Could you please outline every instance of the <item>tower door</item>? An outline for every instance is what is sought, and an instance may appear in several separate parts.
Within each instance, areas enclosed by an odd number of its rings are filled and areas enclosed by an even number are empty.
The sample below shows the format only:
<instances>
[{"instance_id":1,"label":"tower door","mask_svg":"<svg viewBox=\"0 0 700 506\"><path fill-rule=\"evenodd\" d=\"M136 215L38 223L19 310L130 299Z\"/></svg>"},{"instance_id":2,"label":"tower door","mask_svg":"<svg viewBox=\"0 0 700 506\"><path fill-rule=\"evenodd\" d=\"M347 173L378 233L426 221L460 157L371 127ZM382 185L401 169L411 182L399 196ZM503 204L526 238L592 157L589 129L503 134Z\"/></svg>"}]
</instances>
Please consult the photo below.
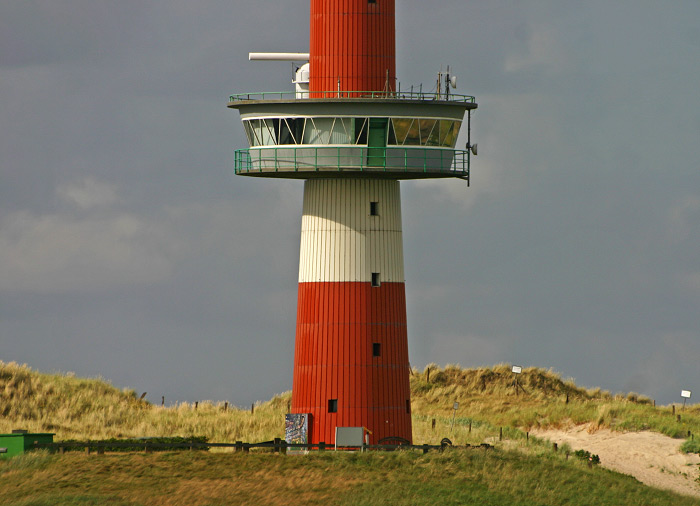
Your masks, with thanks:
<instances>
[{"instance_id":1,"label":"tower door","mask_svg":"<svg viewBox=\"0 0 700 506\"><path fill-rule=\"evenodd\" d=\"M369 118L369 124L367 158L367 165L374 167L382 167L386 166L386 150L387 132L388 118Z\"/></svg>"}]
</instances>

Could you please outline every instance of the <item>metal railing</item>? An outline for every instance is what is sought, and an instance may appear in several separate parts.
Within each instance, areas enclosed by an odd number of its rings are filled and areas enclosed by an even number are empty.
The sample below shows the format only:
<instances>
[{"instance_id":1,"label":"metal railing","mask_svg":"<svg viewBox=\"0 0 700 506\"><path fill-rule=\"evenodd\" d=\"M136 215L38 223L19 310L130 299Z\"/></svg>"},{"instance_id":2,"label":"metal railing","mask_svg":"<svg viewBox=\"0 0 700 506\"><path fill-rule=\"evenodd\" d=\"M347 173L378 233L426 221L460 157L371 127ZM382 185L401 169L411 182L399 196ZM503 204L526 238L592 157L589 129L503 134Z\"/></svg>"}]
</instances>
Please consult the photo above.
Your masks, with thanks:
<instances>
[{"instance_id":1,"label":"metal railing","mask_svg":"<svg viewBox=\"0 0 700 506\"><path fill-rule=\"evenodd\" d=\"M449 176L461 178L469 182L470 168L470 152L465 150L393 147L382 148L351 146L305 146L275 146L235 150L235 174L276 173L358 172L396 174L397 178L404 174L410 174L414 177Z\"/></svg>"},{"instance_id":2,"label":"metal railing","mask_svg":"<svg viewBox=\"0 0 700 506\"><path fill-rule=\"evenodd\" d=\"M306 92L284 91L282 92L263 92L241 93L230 95L228 102L268 100L303 100L319 98L324 99L368 99L387 100L440 101L448 102L475 103L475 96L456 94L449 94L433 92L432 93L411 91L385 92L387 91L314 91ZM299 93L303 93L304 98L299 98Z\"/></svg>"}]
</instances>

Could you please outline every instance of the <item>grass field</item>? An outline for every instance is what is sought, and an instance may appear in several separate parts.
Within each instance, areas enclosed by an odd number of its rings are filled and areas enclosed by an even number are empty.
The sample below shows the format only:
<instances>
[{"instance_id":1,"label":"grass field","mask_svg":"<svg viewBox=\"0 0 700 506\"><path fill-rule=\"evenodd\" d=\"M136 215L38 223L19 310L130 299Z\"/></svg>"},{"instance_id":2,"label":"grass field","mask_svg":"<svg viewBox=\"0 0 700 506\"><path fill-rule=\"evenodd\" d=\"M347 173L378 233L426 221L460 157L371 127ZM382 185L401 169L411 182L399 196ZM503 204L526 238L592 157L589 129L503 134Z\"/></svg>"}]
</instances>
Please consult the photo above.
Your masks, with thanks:
<instances>
[{"instance_id":1,"label":"grass field","mask_svg":"<svg viewBox=\"0 0 700 506\"><path fill-rule=\"evenodd\" d=\"M589 469L585 463L541 450L525 453L518 451L453 450L425 455L415 452L345 453L326 452L305 456L287 456L271 454L235 454L196 452L153 454L105 455L66 454L62 456L43 453L29 454L0 464L0 483L2 487L2 504L16 506L133 505L174 506L207 506L233 504L277 505L283 503L337 505L491 505L495 506L556 505L698 505L698 500L648 488L631 478L596 467Z\"/></svg>"},{"instance_id":2,"label":"grass field","mask_svg":"<svg viewBox=\"0 0 700 506\"><path fill-rule=\"evenodd\" d=\"M80 452L54 456L40 451L0 462L0 504L16 506L69 505L184 505L273 504L290 500L303 504L379 505L384 504L574 505L583 504L632 505L699 504L698 500L652 489L628 477L566 457L566 447L555 453L549 445L525 434L533 428L560 427L581 423L618 430L652 430L676 437L700 432L700 408L689 405L681 414L680 423L671 406L655 407L652 401L636 394L617 394L582 388L553 372L535 368L522 371L517 391L508 365L466 370L452 365L443 369L433 365L411 375L414 443L437 443L446 436L459 445L489 441L497 446L493 450L458 449L424 455L418 452L320 453L305 456L279 455L264 453L198 452L86 455ZM283 422L290 396L288 392L256 405L255 413L211 401L162 407L140 400L133 390L119 390L103 380L78 378L70 374L43 374L17 364L0 363L0 433L20 428L38 432L56 432L56 440L168 436L206 436L213 442L264 441L283 436ZM690 451L698 451L693 439L685 445ZM451 409L454 401L461 403L456 415ZM504 441L497 440L502 429Z\"/></svg>"}]
</instances>

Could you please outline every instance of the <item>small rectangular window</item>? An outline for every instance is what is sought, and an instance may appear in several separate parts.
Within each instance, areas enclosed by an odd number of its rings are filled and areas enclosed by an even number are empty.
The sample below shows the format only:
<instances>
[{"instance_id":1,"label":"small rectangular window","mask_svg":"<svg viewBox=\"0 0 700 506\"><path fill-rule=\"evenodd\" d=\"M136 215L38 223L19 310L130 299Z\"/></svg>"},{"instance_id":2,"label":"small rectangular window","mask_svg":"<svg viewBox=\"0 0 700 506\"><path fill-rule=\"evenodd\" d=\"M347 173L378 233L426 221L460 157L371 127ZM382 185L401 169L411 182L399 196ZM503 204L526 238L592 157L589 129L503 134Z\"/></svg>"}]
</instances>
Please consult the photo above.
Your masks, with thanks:
<instances>
[{"instance_id":1,"label":"small rectangular window","mask_svg":"<svg viewBox=\"0 0 700 506\"><path fill-rule=\"evenodd\" d=\"M379 357L381 354L381 343L373 343L373 357Z\"/></svg>"},{"instance_id":2,"label":"small rectangular window","mask_svg":"<svg viewBox=\"0 0 700 506\"><path fill-rule=\"evenodd\" d=\"M380 285L380 280L379 273L372 273L371 276L371 286L374 287L379 287Z\"/></svg>"},{"instance_id":3,"label":"small rectangular window","mask_svg":"<svg viewBox=\"0 0 700 506\"><path fill-rule=\"evenodd\" d=\"M370 215L373 216L378 216L378 202L370 202Z\"/></svg>"},{"instance_id":4,"label":"small rectangular window","mask_svg":"<svg viewBox=\"0 0 700 506\"><path fill-rule=\"evenodd\" d=\"M328 412L331 413L337 413L337 409L338 407L337 403L337 399L329 399L328 402Z\"/></svg>"}]
</instances>

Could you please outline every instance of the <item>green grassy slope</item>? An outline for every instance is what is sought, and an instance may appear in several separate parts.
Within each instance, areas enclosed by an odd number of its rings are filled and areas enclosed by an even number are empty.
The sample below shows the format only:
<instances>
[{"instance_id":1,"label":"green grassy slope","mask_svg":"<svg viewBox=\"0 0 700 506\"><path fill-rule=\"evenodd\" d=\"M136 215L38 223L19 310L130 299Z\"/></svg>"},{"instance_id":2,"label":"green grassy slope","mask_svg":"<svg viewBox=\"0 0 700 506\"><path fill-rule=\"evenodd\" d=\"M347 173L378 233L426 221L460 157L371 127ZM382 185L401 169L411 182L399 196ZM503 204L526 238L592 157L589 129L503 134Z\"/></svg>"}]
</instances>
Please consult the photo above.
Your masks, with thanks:
<instances>
[{"instance_id":1,"label":"green grassy slope","mask_svg":"<svg viewBox=\"0 0 700 506\"><path fill-rule=\"evenodd\" d=\"M631 478L596 467L590 469L582 462L552 453L530 454L496 449L492 450L454 450L424 455L416 452L346 453L325 452L306 456L286 456L270 454L235 454L192 452L156 454L102 455L67 454L63 455L31 454L0 463L0 483L4 483L3 504L10 506L127 505L192 506L241 504L276 505L286 502L315 505L490 505L494 506L565 505L698 505L698 500L648 488Z\"/></svg>"}]
</instances>

